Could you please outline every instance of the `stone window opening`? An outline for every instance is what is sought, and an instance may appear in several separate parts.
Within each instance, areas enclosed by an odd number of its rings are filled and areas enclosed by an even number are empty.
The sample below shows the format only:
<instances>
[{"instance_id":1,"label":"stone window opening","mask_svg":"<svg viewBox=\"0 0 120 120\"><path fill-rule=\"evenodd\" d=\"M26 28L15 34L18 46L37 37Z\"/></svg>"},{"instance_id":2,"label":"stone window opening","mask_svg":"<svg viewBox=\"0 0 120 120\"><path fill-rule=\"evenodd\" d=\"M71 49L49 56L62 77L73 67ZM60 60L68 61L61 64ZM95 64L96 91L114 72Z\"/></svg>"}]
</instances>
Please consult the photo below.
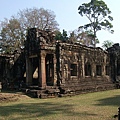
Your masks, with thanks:
<instances>
[{"instance_id":1,"label":"stone window opening","mask_svg":"<svg viewBox=\"0 0 120 120\"><path fill-rule=\"evenodd\" d=\"M85 76L91 76L91 65L88 63L86 63L85 66Z\"/></svg>"},{"instance_id":2,"label":"stone window opening","mask_svg":"<svg viewBox=\"0 0 120 120\"><path fill-rule=\"evenodd\" d=\"M120 76L120 66L119 68L120 64L120 61L117 61L117 75Z\"/></svg>"},{"instance_id":3,"label":"stone window opening","mask_svg":"<svg viewBox=\"0 0 120 120\"><path fill-rule=\"evenodd\" d=\"M109 75L109 66L107 64L106 69L106 75Z\"/></svg>"},{"instance_id":4,"label":"stone window opening","mask_svg":"<svg viewBox=\"0 0 120 120\"><path fill-rule=\"evenodd\" d=\"M70 68L71 74L71 76L77 76L77 64L71 64Z\"/></svg>"},{"instance_id":5,"label":"stone window opening","mask_svg":"<svg viewBox=\"0 0 120 120\"><path fill-rule=\"evenodd\" d=\"M101 76L102 74L102 69L101 65L96 65L96 74L97 76Z\"/></svg>"}]
</instances>

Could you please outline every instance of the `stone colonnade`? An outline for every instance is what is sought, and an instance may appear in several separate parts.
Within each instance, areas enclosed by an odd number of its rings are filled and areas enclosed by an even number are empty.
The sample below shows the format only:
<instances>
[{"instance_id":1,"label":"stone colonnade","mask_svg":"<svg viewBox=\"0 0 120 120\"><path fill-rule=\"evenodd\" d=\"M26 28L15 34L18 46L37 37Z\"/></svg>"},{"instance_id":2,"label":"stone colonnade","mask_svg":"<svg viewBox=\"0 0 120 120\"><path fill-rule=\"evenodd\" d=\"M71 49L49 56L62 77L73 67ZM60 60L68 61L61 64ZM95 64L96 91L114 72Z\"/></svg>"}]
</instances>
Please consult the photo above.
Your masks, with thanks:
<instances>
[{"instance_id":1,"label":"stone colonnade","mask_svg":"<svg viewBox=\"0 0 120 120\"><path fill-rule=\"evenodd\" d=\"M37 57L38 57L38 86L44 88L47 86L46 79L46 58L47 52L44 50L42 50ZM33 68L32 61L32 57L28 57L27 55L26 60L26 85L30 86L31 84L32 86L33 80ZM55 54L51 53L53 54L53 64L54 68L53 77L53 85L55 85L57 81L56 70L56 59Z\"/></svg>"}]
</instances>

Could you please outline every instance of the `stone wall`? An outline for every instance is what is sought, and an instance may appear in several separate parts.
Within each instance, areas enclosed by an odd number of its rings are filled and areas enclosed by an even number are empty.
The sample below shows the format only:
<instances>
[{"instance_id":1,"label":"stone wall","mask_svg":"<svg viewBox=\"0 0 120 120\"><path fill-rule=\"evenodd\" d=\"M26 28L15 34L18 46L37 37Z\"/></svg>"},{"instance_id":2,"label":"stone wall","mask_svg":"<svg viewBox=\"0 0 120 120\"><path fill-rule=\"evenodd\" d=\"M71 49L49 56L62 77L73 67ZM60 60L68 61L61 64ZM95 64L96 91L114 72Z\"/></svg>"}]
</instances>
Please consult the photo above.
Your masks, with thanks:
<instances>
[{"instance_id":1,"label":"stone wall","mask_svg":"<svg viewBox=\"0 0 120 120\"><path fill-rule=\"evenodd\" d=\"M59 69L61 76L61 80L60 82L62 87L71 89L75 91L75 89L79 90L80 91L83 89L93 89L95 90L102 86L103 86L103 89L105 89L105 84L106 86L107 87L112 84L110 76L110 61L108 53L100 48L96 48L88 47L82 45L76 44L63 43L59 43L59 55L60 55L58 59L59 59L60 69Z\"/></svg>"},{"instance_id":2,"label":"stone wall","mask_svg":"<svg viewBox=\"0 0 120 120\"><path fill-rule=\"evenodd\" d=\"M50 31L44 31L37 29L33 28L28 31L27 39L25 42L25 49L20 53L15 53L14 55L8 56L9 55L0 57L0 70L3 71L0 76L4 78L3 82L7 81L8 83L8 80L13 81L13 85L15 86L17 81L18 83L18 87L24 78L24 74L26 73L26 80L24 80L24 84L28 85L26 86L36 85L42 89L44 88L44 89L49 86L57 86L63 89L71 89L74 91L90 90L102 89L106 89L111 86L112 82L111 79L116 82L116 78L119 78L117 71L119 71L120 59L120 51L118 45L117 47L115 46L107 51L102 50L104 49L98 48L89 47L79 44L75 44L67 42L56 41L55 42L53 33ZM36 74L38 74L37 80L36 84L33 77L36 70L37 70Z\"/></svg>"}]
</instances>

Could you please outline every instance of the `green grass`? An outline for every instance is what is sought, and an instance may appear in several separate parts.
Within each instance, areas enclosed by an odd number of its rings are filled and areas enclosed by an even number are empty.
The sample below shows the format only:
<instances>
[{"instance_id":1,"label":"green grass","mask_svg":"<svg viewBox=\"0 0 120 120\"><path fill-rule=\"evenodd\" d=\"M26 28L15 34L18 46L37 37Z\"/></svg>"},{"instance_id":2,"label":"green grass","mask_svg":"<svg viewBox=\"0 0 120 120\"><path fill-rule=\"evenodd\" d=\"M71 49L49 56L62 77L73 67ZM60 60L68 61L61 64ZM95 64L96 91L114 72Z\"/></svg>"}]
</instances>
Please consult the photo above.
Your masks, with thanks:
<instances>
[{"instance_id":1,"label":"green grass","mask_svg":"<svg viewBox=\"0 0 120 120\"><path fill-rule=\"evenodd\" d=\"M120 105L120 90L118 89L116 90L114 90L99 92L84 94L71 97L56 98L46 99L41 99L35 98L37 99L29 98L24 98L21 100L14 102L4 103L0 103L0 120L117 120L117 117L116 119L112 117L116 114L118 114L118 108Z\"/></svg>"}]
</instances>

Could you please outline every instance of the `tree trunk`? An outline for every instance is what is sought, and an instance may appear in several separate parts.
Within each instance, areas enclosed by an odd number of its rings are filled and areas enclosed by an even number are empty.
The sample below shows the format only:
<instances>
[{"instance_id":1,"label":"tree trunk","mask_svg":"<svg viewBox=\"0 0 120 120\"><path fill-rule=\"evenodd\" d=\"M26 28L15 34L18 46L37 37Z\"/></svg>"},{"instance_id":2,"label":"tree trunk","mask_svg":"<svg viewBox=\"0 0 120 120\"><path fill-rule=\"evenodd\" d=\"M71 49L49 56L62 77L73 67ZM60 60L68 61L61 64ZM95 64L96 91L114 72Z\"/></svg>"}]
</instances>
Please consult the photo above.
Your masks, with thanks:
<instances>
[{"instance_id":1,"label":"tree trunk","mask_svg":"<svg viewBox=\"0 0 120 120\"><path fill-rule=\"evenodd\" d=\"M96 32L94 28L94 49L96 46Z\"/></svg>"}]
</instances>

